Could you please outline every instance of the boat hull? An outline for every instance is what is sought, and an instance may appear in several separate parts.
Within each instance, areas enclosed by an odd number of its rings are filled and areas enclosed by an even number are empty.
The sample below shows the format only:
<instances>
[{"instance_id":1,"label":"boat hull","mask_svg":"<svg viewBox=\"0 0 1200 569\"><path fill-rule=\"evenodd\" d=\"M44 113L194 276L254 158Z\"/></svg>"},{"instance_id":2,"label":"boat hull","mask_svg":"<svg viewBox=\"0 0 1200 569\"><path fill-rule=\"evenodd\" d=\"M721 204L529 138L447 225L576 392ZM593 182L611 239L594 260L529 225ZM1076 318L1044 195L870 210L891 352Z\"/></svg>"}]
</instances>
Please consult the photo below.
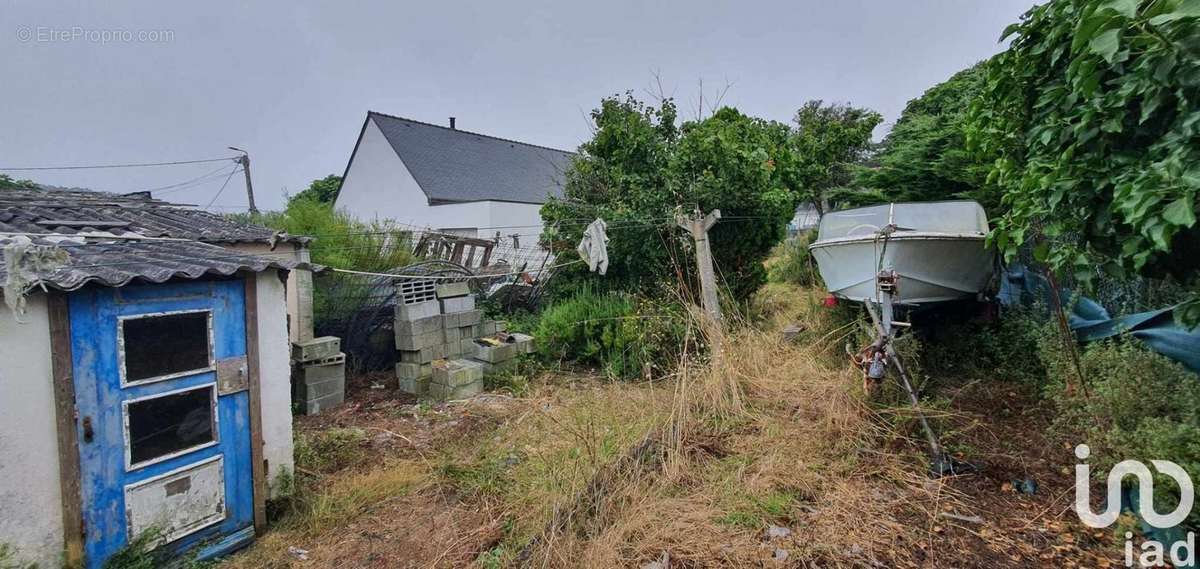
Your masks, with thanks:
<instances>
[{"instance_id":1,"label":"boat hull","mask_svg":"<svg viewBox=\"0 0 1200 569\"><path fill-rule=\"evenodd\" d=\"M870 236L835 239L813 243L810 248L828 290L835 296L855 301L876 301L875 279L880 267L894 269L899 275L898 302L902 304L919 304L948 301L974 296L985 289L992 275L994 264L993 253L986 247L983 235L965 235L906 232L892 235L884 247L884 240Z\"/></svg>"}]
</instances>

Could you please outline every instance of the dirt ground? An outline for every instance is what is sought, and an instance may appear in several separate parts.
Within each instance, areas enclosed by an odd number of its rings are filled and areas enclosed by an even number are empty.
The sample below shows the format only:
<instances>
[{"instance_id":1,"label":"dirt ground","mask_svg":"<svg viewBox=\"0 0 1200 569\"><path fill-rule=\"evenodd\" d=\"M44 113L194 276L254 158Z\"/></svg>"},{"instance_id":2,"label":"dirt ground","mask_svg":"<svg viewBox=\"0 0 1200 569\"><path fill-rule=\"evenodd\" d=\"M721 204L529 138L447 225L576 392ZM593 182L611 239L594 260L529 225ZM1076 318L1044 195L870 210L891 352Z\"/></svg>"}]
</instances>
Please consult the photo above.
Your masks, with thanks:
<instances>
[{"instance_id":1,"label":"dirt ground","mask_svg":"<svg viewBox=\"0 0 1200 569\"><path fill-rule=\"evenodd\" d=\"M1074 458L1071 445L1047 437L1052 416L1050 407L1027 392L1027 387L1008 383L979 381L944 390L951 400L951 433L944 437L949 448L961 459L978 466L978 472L947 479L946 488L959 494L957 502L965 506L930 529L929 539L923 550L939 560L938 566L1073 567L1099 567L1124 566L1120 557L1123 543L1114 540L1114 532L1090 529L1082 524L1071 508L1074 500ZM953 562L958 552L969 552L961 564Z\"/></svg>"}]
</instances>

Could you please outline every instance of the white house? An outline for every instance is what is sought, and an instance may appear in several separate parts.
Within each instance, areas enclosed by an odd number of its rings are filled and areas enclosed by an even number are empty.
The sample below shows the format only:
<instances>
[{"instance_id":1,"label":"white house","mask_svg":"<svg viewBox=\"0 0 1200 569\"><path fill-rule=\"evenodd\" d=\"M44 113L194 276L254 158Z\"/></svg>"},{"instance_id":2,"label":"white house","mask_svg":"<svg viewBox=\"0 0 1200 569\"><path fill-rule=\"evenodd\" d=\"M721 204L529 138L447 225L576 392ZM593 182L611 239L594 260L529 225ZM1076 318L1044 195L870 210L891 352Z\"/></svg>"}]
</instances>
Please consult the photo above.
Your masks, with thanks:
<instances>
[{"instance_id":1,"label":"white house","mask_svg":"<svg viewBox=\"0 0 1200 569\"><path fill-rule=\"evenodd\" d=\"M286 276L299 265L291 259L249 254L193 240L153 236L130 230L136 218L148 234L155 223L172 225L172 232L205 232L216 239L213 224L188 215L145 211L145 199L100 194L0 191L0 284L4 284L0 311L0 473L0 542L13 550L17 561L49 566L100 568L106 559L150 527L160 530L164 551L175 554L197 547L201 558L224 554L250 542L264 525L267 495L285 489L293 466L293 454Z\"/></svg>"},{"instance_id":2,"label":"white house","mask_svg":"<svg viewBox=\"0 0 1200 569\"><path fill-rule=\"evenodd\" d=\"M548 196L561 196L564 173L569 168L573 153L456 129L452 118L449 128L374 112L368 113L344 174L336 206L361 219L388 219L419 228L428 228L470 237L489 237L498 228L521 227L523 233L539 234L541 225L539 209Z\"/></svg>"}]
</instances>

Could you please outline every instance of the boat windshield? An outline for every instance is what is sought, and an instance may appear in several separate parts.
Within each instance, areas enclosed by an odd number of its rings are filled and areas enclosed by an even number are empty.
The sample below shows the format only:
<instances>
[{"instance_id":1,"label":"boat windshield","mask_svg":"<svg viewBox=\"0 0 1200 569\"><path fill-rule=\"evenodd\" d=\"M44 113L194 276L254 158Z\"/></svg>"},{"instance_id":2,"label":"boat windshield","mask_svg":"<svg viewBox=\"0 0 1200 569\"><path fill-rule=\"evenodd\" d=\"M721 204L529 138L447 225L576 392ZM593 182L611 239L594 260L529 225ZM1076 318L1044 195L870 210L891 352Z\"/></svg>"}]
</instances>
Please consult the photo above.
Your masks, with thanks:
<instances>
[{"instance_id":1,"label":"boat windshield","mask_svg":"<svg viewBox=\"0 0 1200 569\"><path fill-rule=\"evenodd\" d=\"M987 233L988 229L986 214L977 202L964 200L939 202L885 204L827 213L820 219L819 240L873 235L890 223L894 223L900 231L922 231L926 232L980 234Z\"/></svg>"}]
</instances>

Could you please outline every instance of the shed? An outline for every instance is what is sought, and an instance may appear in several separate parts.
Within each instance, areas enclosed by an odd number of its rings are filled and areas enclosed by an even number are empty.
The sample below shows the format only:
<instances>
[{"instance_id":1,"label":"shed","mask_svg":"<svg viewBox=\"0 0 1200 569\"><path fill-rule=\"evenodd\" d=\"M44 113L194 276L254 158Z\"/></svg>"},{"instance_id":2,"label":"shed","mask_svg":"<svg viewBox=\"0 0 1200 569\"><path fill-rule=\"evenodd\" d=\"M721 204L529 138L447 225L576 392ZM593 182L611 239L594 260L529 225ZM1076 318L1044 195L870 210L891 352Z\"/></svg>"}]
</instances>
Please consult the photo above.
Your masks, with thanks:
<instances>
[{"instance_id":1,"label":"shed","mask_svg":"<svg viewBox=\"0 0 1200 569\"><path fill-rule=\"evenodd\" d=\"M0 283L5 285L0 317L0 436L0 541L14 548L18 560L48 567L64 565L97 568L134 538L149 531L169 553L197 549L200 559L221 555L249 543L264 526L267 493L283 490L293 469L285 278L296 262L246 254L195 241L131 236L8 235L0 235Z\"/></svg>"}]
</instances>

